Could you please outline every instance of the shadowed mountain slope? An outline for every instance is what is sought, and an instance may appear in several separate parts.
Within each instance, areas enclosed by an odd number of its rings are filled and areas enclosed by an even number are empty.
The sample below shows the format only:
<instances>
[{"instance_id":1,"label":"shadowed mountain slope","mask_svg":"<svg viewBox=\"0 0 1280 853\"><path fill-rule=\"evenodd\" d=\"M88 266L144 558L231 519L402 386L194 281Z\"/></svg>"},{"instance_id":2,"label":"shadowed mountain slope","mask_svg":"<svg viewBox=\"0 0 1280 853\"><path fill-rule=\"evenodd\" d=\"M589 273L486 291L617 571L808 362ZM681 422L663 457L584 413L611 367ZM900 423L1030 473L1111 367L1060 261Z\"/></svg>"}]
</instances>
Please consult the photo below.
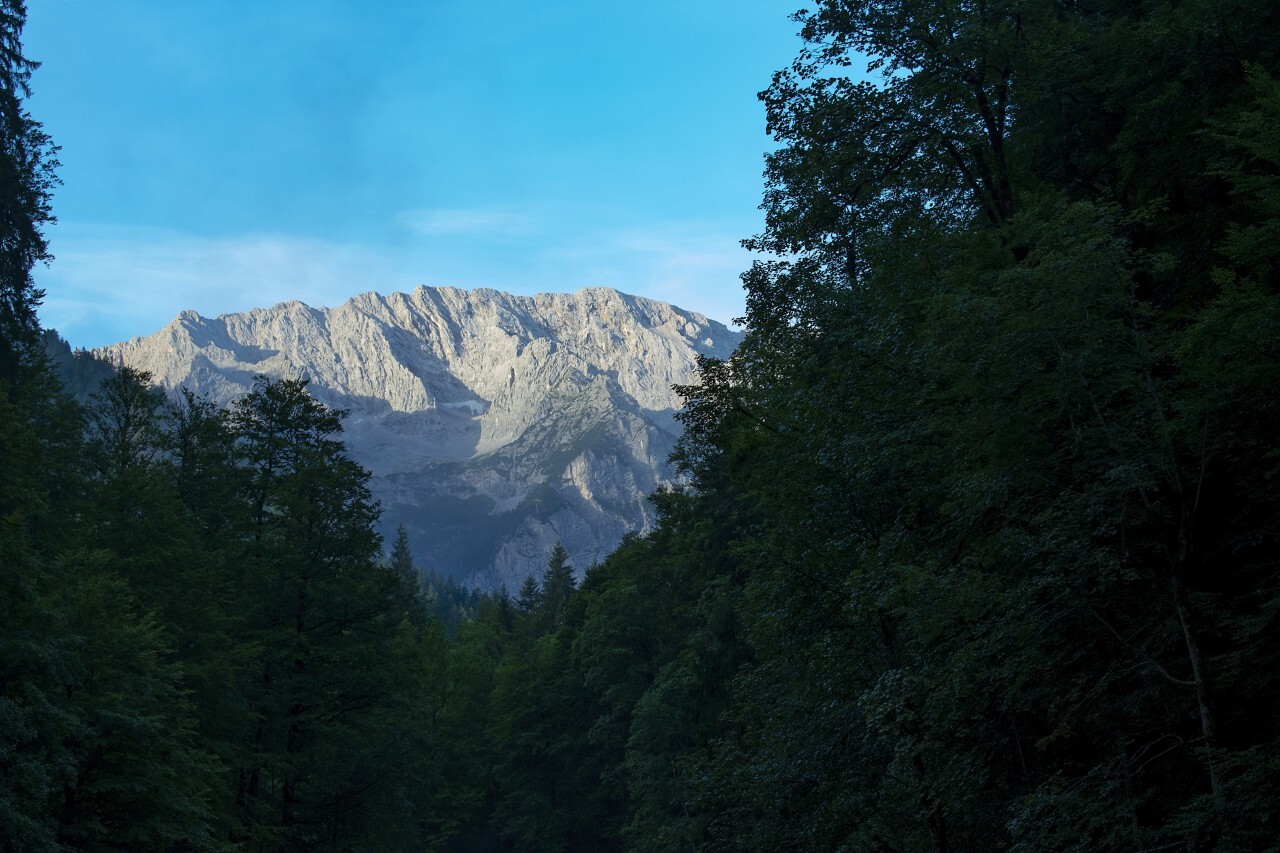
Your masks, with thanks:
<instances>
[{"instance_id":1,"label":"shadowed mountain slope","mask_svg":"<svg viewBox=\"0 0 1280 853\"><path fill-rule=\"evenodd\" d=\"M411 293L363 294L336 308L313 308L296 301L212 319L185 311L155 334L95 350L100 359L149 371L163 388L189 387L222 403L248 392L256 375L309 377L313 394L328 405L349 410L346 436L352 456L373 472L372 489L384 507L383 531L405 524L418 563L483 588L518 588L525 575L539 575L554 542L563 540L579 572L612 550L627 530L646 531L654 518L646 496L673 476L666 459L680 432L673 415L681 403L670 386L693 380L697 355L727 357L741 336L720 323L663 303L597 287L570 294L512 295L492 290L419 287Z\"/></svg>"}]
</instances>

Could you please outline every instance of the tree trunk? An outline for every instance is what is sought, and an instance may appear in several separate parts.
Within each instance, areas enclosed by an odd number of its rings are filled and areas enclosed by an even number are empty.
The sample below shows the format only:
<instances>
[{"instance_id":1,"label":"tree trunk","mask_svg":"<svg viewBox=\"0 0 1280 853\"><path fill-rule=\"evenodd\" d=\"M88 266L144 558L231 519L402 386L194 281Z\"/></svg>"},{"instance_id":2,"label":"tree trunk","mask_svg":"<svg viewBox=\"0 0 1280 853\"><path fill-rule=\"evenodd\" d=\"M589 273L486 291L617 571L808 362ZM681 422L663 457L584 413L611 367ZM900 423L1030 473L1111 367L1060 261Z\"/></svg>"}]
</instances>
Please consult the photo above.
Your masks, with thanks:
<instances>
[{"instance_id":1,"label":"tree trunk","mask_svg":"<svg viewBox=\"0 0 1280 853\"><path fill-rule=\"evenodd\" d=\"M1224 800L1221 783L1213 754L1217 746L1216 730L1208 696L1203 655L1191 623L1185 589L1176 571L1171 580L1174 603L1187 651L1196 692L1202 734L1206 749L1210 785L1216 811L1222 813L1224 806Z\"/></svg>"}]
</instances>

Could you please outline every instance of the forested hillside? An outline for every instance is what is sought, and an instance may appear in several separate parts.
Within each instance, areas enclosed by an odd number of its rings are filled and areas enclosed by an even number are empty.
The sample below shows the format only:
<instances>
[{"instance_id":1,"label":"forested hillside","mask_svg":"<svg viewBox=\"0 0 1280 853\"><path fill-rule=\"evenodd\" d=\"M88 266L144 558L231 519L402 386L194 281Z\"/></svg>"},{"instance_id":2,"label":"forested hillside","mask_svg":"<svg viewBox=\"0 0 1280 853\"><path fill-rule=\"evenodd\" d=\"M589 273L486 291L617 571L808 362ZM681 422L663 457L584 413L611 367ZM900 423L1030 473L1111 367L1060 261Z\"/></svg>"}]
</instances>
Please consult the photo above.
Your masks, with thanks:
<instances>
[{"instance_id":1,"label":"forested hillside","mask_svg":"<svg viewBox=\"0 0 1280 853\"><path fill-rule=\"evenodd\" d=\"M424 587L402 536L384 560L363 472L342 453L339 418L293 381L264 381L226 411L193 396L166 405L136 371L121 371L82 409L57 389L41 351L30 265L44 258L54 149L20 104L30 65L20 57L21 0L4 0L0 398L0 832L7 850L1280 850L1280 8L1268 0L824 2L797 17L805 47L761 96L778 146L767 158L764 232L748 242L765 257L747 273L746 340L728 361L703 360L699 385L683 388L685 433L675 457L689 486L653 496L661 524L575 578L560 548L515 593L473 597L438 581ZM860 83L867 56L880 76Z\"/></svg>"}]
</instances>

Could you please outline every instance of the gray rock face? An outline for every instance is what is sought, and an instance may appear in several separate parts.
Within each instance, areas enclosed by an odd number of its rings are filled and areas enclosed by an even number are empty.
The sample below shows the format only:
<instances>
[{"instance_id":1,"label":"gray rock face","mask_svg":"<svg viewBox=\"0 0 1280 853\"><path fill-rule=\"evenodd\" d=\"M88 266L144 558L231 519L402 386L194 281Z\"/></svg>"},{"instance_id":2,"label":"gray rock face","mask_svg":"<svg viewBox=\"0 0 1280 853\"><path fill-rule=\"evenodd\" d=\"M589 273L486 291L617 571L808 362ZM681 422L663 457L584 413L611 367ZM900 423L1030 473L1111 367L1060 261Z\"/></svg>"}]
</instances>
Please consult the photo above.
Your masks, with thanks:
<instances>
[{"instance_id":1,"label":"gray rock face","mask_svg":"<svg viewBox=\"0 0 1280 853\"><path fill-rule=\"evenodd\" d=\"M256 375L310 377L312 393L329 406L349 410L346 436L351 456L373 472L371 487L384 508L384 533L404 523L418 563L488 590L504 582L513 591L529 573L539 577L554 543L562 540L580 572L612 551L626 531L647 531L654 519L646 496L673 477L666 460L680 432L673 415L681 403L670 386L694 381L696 355L728 357L742 336L699 314L603 288L524 297L494 291L420 287L411 293L363 294L334 309L312 308L298 302L210 319L185 311L157 333L94 351L102 359L152 372L155 382L171 390L185 385L224 404L248 392Z\"/></svg>"}]
</instances>

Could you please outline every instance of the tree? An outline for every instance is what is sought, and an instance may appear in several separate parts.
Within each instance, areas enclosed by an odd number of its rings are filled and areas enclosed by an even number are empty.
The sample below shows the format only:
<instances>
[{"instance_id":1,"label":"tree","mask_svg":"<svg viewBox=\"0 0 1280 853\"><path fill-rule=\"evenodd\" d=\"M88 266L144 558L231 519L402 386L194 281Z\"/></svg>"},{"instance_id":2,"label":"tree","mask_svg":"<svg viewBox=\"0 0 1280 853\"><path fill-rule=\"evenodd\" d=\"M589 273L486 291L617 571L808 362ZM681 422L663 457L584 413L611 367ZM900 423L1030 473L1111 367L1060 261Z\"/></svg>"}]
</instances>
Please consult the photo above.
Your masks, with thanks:
<instances>
[{"instance_id":1,"label":"tree","mask_svg":"<svg viewBox=\"0 0 1280 853\"><path fill-rule=\"evenodd\" d=\"M126 376L107 389L95 434L116 437L109 455L79 442L83 413L55 391L52 376L33 363L14 397L0 403L0 430L6 438L0 531L7 566L0 594L4 734L3 783L0 787L0 833L9 849L52 849L61 844L96 850L112 846L207 849L214 837L213 795L217 768L208 741L199 739L192 687L201 687L208 659L192 652L186 641L209 626L199 615L218 595L198 582L186 559L193 555L179 506L153 458L155 434L123 429L108 415L147 407L112 408L123 399L155 401L135 376Z\"/></svg>"},{"instance_id":2,"label":"tree","mask_svg":"<svg viewBox=\"0 0 1280 853\"><path fill-rule=\"evenodd\" d=\"M104 381L98 391L91 395L90 420L90 446L99 458L98 467L103 477L120 477L152 461L160 451L165 402L163 393L151 384L152 375L123 365L114 375Z\"/></svg>"},{"instance_id":3,"label":"tree","mask_svg":"<svg viewBox=\"0 0 1280 853\"><path fill-rule=\"evenodd\" d=\"M82 849L167 849L174 846L201 849L213 848L212 790L216 765L197 736L195 715L185 690L182 667L169 659L166 631L148 614L141 611L122 578L94 562L93 555L71 554L57 569L76 578L58 585L51 596L64 620L58 627L68 647L61 681L67 699L62 713L72 717L62 739L73 762L52 802L60 844Z\"/></svg>"},{"instance_id":4,"label":"tree","mask_svg":"<svg viewBox=\"0 0 1280 853\"><path fill-rule=\"evenodd\" d=\"M538 581L531 574L523 581L517 597L517 609L526 616L533 614L537 608L541 593Z\"/></svg>"},{"instance_id":5,"label":"tree","mask_svg":"<svg viewBox=\"0 0 1280 853\"><path fill-rule=\"evenodd\" d=\"M390 566L398 580L398 595L409 619L418 629L423 629L428 617L427 603L424 599L423 578L421 570L414 564L408 541L408 535L402 523L398 527L390 556Z\"/></svg>"},{"instance_id":6,"label":"tree","mask_svg":"<svg viewBox=\"0 0 1280 853\"><path fill-rule=\"evenodd\" d=\"M542 577L539 605L539 615L540 623L544 631L554 630L563 620L571 596L577 586L572 567L568 564L568 552L558 540L552 551Z\"/></svg>"},{"instance_id":7,"label":"tree","mask_svg":"<svg viewBox=\"0 0 1280 853\"><path fill-rule=\"evenodd\" d=\"M390 556L391 567L402 580L417 583L418 571L413 562L412 554L409 547L407 533L403 524L398 524L396 536Z\"/></svg>"},{"instance_id":8,"label":"tree","mask_svg":"<svg viewBox=\"0 0 1280 853\"><path fill-rule=\"evenodd\" d=\"M23 99L30 95L30 74L39 64L23 56L21 37L27 14L24 0L4 0L0 5L0 223L0 325L0 382L10 384L17 379L20 367L38 354L40 341L36 310L44 294L35 286L31 274L34 264L51 259L42 229L55 221L50 208L51 191L57 185L55 147L38 122L34 121L23 107Z\"/></svg>"},{"instance_id":9,"label":"tree","mask_svg":"<svg viewBox=\"0 0 1280 853\"><path fill-rule=\"evenodd\" d=\"M931 4L827 1L799 17L809 47L763 96L779 149L768 157L765 233L749 244L787 258L758 264L746 275L748 337L729 362L703 364L703 383L690 391L680 460L706 495L726 487L758 508L761 518L731 545L747 584L739 605L754 660L739 672L723 738L700 785L711 841L727 846L1035 848L1233 844L1246 850L1265 834L1249 785L1266 776L1268 739L1245 708L1262 684L1239 673L1270 663L1249 626L1274 589L1254 568L1277 552L1268 513L1276 488L1241 468L1275 471L1262 437L1273 432L1275 350L1260 343L1277 314L1267 235L1274 145L1266 129L1276 68L1276 9L1254 2L1058 7L1037 3ZM869 53L879 82L854 83L855 50ZM1229 57L1201 39L1206 31L1221 32Z\"/></svg>"},{"instance_id":10,"label":"tree","mask_svg":"<svg viewBox=\"0 0 1280 853\"><path fill-rule=\"evenodd\" d=\"M171 463L170 471L174 486L191 517L196 533L205 551L212 554L227 552L245 523L246 512L240 501L242 473L229 411L184 387L166 409L164 451Z\"/></svg>"},{"instance_id":11,"label":"tree","mask_svg":"<svg viewBox=\"0 0 1280 853\"><path fill-rule=\"evenodd\" d=\"M393 832L406 826L400 821L380 825L370 807L398 777L388 771L406 758L395 728L385 724L409 686L397 680L402 668L412 668L413 639L401 629L405 611L396 594L398 577L378 562L382 544L373 527L379 513L367 489L368 474L346 457L340 438L340 417L307 394L305 381L260 379L252 392L235 405L231 420L245 467L244 497L250 510L240 581L248 611L247 626L261 657L243 689L257 720L248 736L246 763L241 770L237 797L246 834L286 849L319 849L348 844L373 844L378 831Z\"/></svg>"}]
</instances>

